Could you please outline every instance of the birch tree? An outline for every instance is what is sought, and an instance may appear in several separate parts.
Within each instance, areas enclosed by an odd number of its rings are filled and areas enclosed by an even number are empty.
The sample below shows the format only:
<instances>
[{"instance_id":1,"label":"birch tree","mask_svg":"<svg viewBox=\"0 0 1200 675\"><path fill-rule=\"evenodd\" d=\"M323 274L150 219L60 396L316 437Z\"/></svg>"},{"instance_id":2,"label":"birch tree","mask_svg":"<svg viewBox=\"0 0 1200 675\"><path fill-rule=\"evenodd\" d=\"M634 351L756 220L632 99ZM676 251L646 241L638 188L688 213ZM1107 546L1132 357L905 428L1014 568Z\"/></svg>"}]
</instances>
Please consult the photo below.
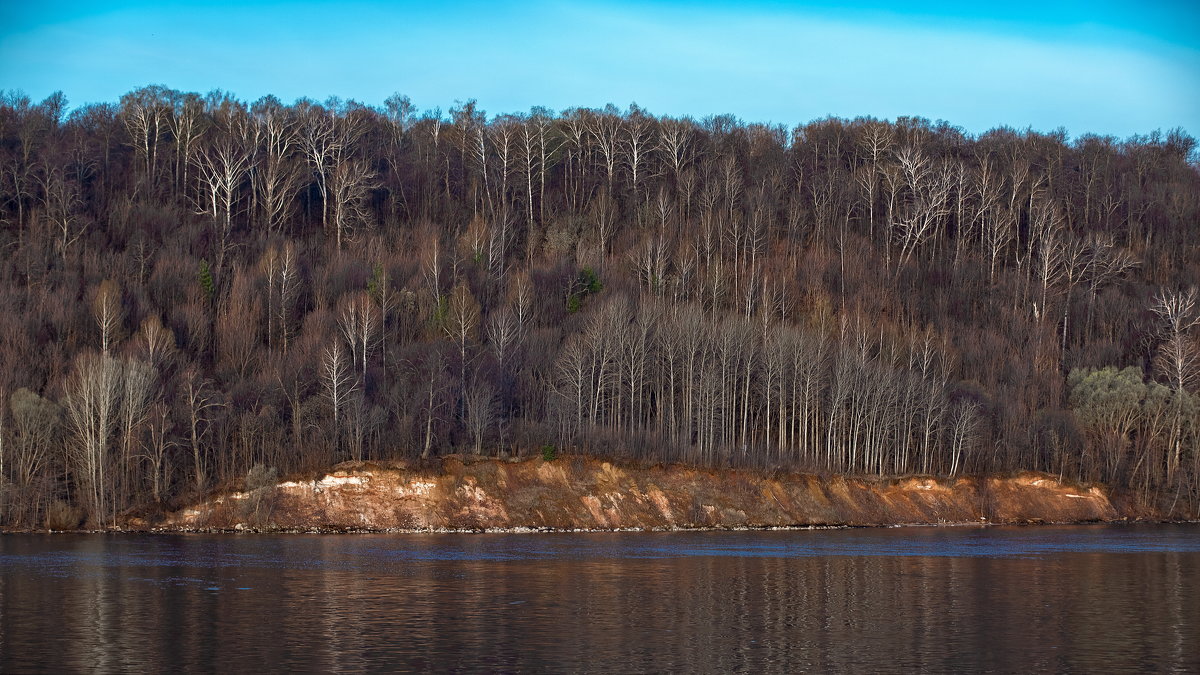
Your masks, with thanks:
<instances>
[{"instance_id":1,"label":"birch tree","mask_svg":"<svg viewBox=\"0 0 1200 675\"><path fill-rule=\"evenodd\" d=\"M331 432L334 439L334 454L340 451L342 432L342 419L350 398L358 389L358 383L351 373L353 368L340 340L334 339L322 352L320 370L322 385L331 410L332 424Z\"/></svg>"},{"instance_id":2,"label":"birch tree","mask_svg":"<svg viewBox=\"0 0 1200 675\"><path fill-rule=\"evenodd\" d=\"M109 525L115 516L113 498L116 478L111 455L111 440L118 422L122 388L122 368L119 360L105 353L97 355L84 355L77 359L74 371L67 383L66 394L62 402L73 434L72 442L67 447L73 477L92 520L99 524Z\"/></svg>"},{"instance_id":3,"label":"birch tree","mask_svg":"<svg viewBox=\"0 0 1200 675\"><path fill-rule=\"evenodd\" d=\"M1197 289L1193 287L1182 291L1163 289L1155 295L1151 309L1159 319L1163 343L1159 348L1154 361L1155 371L1167 381L1172 392L1170 439L1170 450L1167 466L1167 479L1173 479L1181 463L1184 449L1183 444L1188 414L1194 406L1190 395L1200 377L1200 342L1195 337L1193 329L1200 324L1200 314L1197 310Z\"/></svg>"}]
</instances>

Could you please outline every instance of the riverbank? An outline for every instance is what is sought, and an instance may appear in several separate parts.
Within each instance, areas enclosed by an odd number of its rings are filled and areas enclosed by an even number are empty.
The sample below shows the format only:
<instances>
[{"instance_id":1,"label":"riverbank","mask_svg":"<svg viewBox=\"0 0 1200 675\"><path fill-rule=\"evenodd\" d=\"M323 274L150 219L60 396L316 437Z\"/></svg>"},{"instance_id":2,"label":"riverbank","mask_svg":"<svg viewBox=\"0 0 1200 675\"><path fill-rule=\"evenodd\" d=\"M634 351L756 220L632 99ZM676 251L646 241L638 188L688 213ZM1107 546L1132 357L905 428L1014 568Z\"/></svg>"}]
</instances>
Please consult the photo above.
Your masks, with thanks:
<instances>
[{"instance_id":1,"label":"riverbank","mask_svg":"<svg viewBox=\"0 0 1200 675\"><path fill-rule=\"evenodd\" d=\"M844 526L1065 523L1168 520L1173 516L1140 503L1130 495L1114 495L1102 485L1077 485L1043 473L945 478L921 476L886 478L708 469L676 465L624 465L580 456L548 462L536 457L518 461L452 456L433 463L375 462L344 463L321 475L287 481L253 491L232 491L160 517L132 518L124 529L178 531L250 530L309 531L577 531L802 528Z\"/></svg>"}]
</instances>

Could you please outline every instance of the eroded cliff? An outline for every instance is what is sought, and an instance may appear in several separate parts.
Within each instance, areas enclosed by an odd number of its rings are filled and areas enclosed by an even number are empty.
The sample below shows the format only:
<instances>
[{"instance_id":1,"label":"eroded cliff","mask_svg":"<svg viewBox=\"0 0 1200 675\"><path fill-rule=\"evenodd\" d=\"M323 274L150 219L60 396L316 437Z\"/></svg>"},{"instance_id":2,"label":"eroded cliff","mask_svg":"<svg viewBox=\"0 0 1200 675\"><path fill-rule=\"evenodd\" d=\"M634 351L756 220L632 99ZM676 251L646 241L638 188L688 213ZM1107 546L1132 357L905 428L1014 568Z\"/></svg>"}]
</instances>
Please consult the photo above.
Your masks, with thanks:
<instances>
[{"instance_id":1,"label":"eroded cliff","mask_svg":"<svg viewBox=\"0 0 1200 675\"><path fill-rule=\"evenodd\" d=\"M167 529L266 527L284 529L410 530L559 529L662 529L712 527L760 527L966 523L1081 522L1157 516L1114 501L1102 487L1070 485L1044 474L1028 473L1002 477L909 477L892 479L794 474L768 474L738 470L715 470L681 466L619 466L609 462L577 457L548 462L538 459L512 461L449 457L438 463L418 466L395 463L345 463L314 479L285 481L272 488L226 494L167 516L160 526Z\"/></svg>"}]
</instances>

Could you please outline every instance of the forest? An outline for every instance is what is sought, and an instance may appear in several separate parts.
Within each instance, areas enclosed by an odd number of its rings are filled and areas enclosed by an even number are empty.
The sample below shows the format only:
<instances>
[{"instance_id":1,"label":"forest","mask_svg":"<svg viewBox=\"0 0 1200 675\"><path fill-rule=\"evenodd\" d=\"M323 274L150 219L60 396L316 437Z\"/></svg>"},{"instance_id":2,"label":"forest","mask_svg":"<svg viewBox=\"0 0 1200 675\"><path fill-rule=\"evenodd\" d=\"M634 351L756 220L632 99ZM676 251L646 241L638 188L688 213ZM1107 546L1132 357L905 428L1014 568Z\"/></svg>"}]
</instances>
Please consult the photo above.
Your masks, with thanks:
<instances>
[{"instance_id":1,"label":"forest","mask_svg":"<svg viewBox=\"0 0 1200 675\"><path fill-rule=\"evenodd\" d=\"M39 103L16 91L0 95L0 525L31 528L84 520L100 528L147 509L172 508L256 476L315 471L345 460L430 460L453 453L505 456L585 454L638 462L876 475L955 475L1033 470L1125 488L1151 503L1200 516L1200 248L1200 165L1194 140L1179 129L1128 138L998 128L978 135L922 118L825 118L789 129L720 115L699 118L656 116L637 106L489 115L473 100L424 111L398 93L377 106L345 100L243 101L218 90L204 95L148 85L114 101L71 107L60 92Z\"/></svg>"}]
</instances>

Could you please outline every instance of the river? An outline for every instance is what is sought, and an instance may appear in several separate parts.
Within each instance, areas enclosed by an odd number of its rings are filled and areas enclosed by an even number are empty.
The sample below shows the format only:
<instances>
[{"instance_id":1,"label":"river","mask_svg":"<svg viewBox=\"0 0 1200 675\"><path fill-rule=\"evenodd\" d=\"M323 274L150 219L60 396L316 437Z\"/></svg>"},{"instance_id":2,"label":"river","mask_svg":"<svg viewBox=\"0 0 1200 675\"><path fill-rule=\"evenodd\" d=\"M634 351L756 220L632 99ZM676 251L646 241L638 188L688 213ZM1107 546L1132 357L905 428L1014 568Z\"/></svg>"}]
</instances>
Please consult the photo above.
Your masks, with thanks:
<instances>
[{"instance_id":1,"label":"river","mask_svg":"<svg viewBox=\"0 0 1200 675\"><path fill-rule=\"evenodd\" d=\"M0 536L0 672L346 671L491 672L864 672L1063 671L1086 672L1200 671L1200 525L1093 526L899 528L753 532L333 535L14 534Z\"/></svg>"}]
</instances>

